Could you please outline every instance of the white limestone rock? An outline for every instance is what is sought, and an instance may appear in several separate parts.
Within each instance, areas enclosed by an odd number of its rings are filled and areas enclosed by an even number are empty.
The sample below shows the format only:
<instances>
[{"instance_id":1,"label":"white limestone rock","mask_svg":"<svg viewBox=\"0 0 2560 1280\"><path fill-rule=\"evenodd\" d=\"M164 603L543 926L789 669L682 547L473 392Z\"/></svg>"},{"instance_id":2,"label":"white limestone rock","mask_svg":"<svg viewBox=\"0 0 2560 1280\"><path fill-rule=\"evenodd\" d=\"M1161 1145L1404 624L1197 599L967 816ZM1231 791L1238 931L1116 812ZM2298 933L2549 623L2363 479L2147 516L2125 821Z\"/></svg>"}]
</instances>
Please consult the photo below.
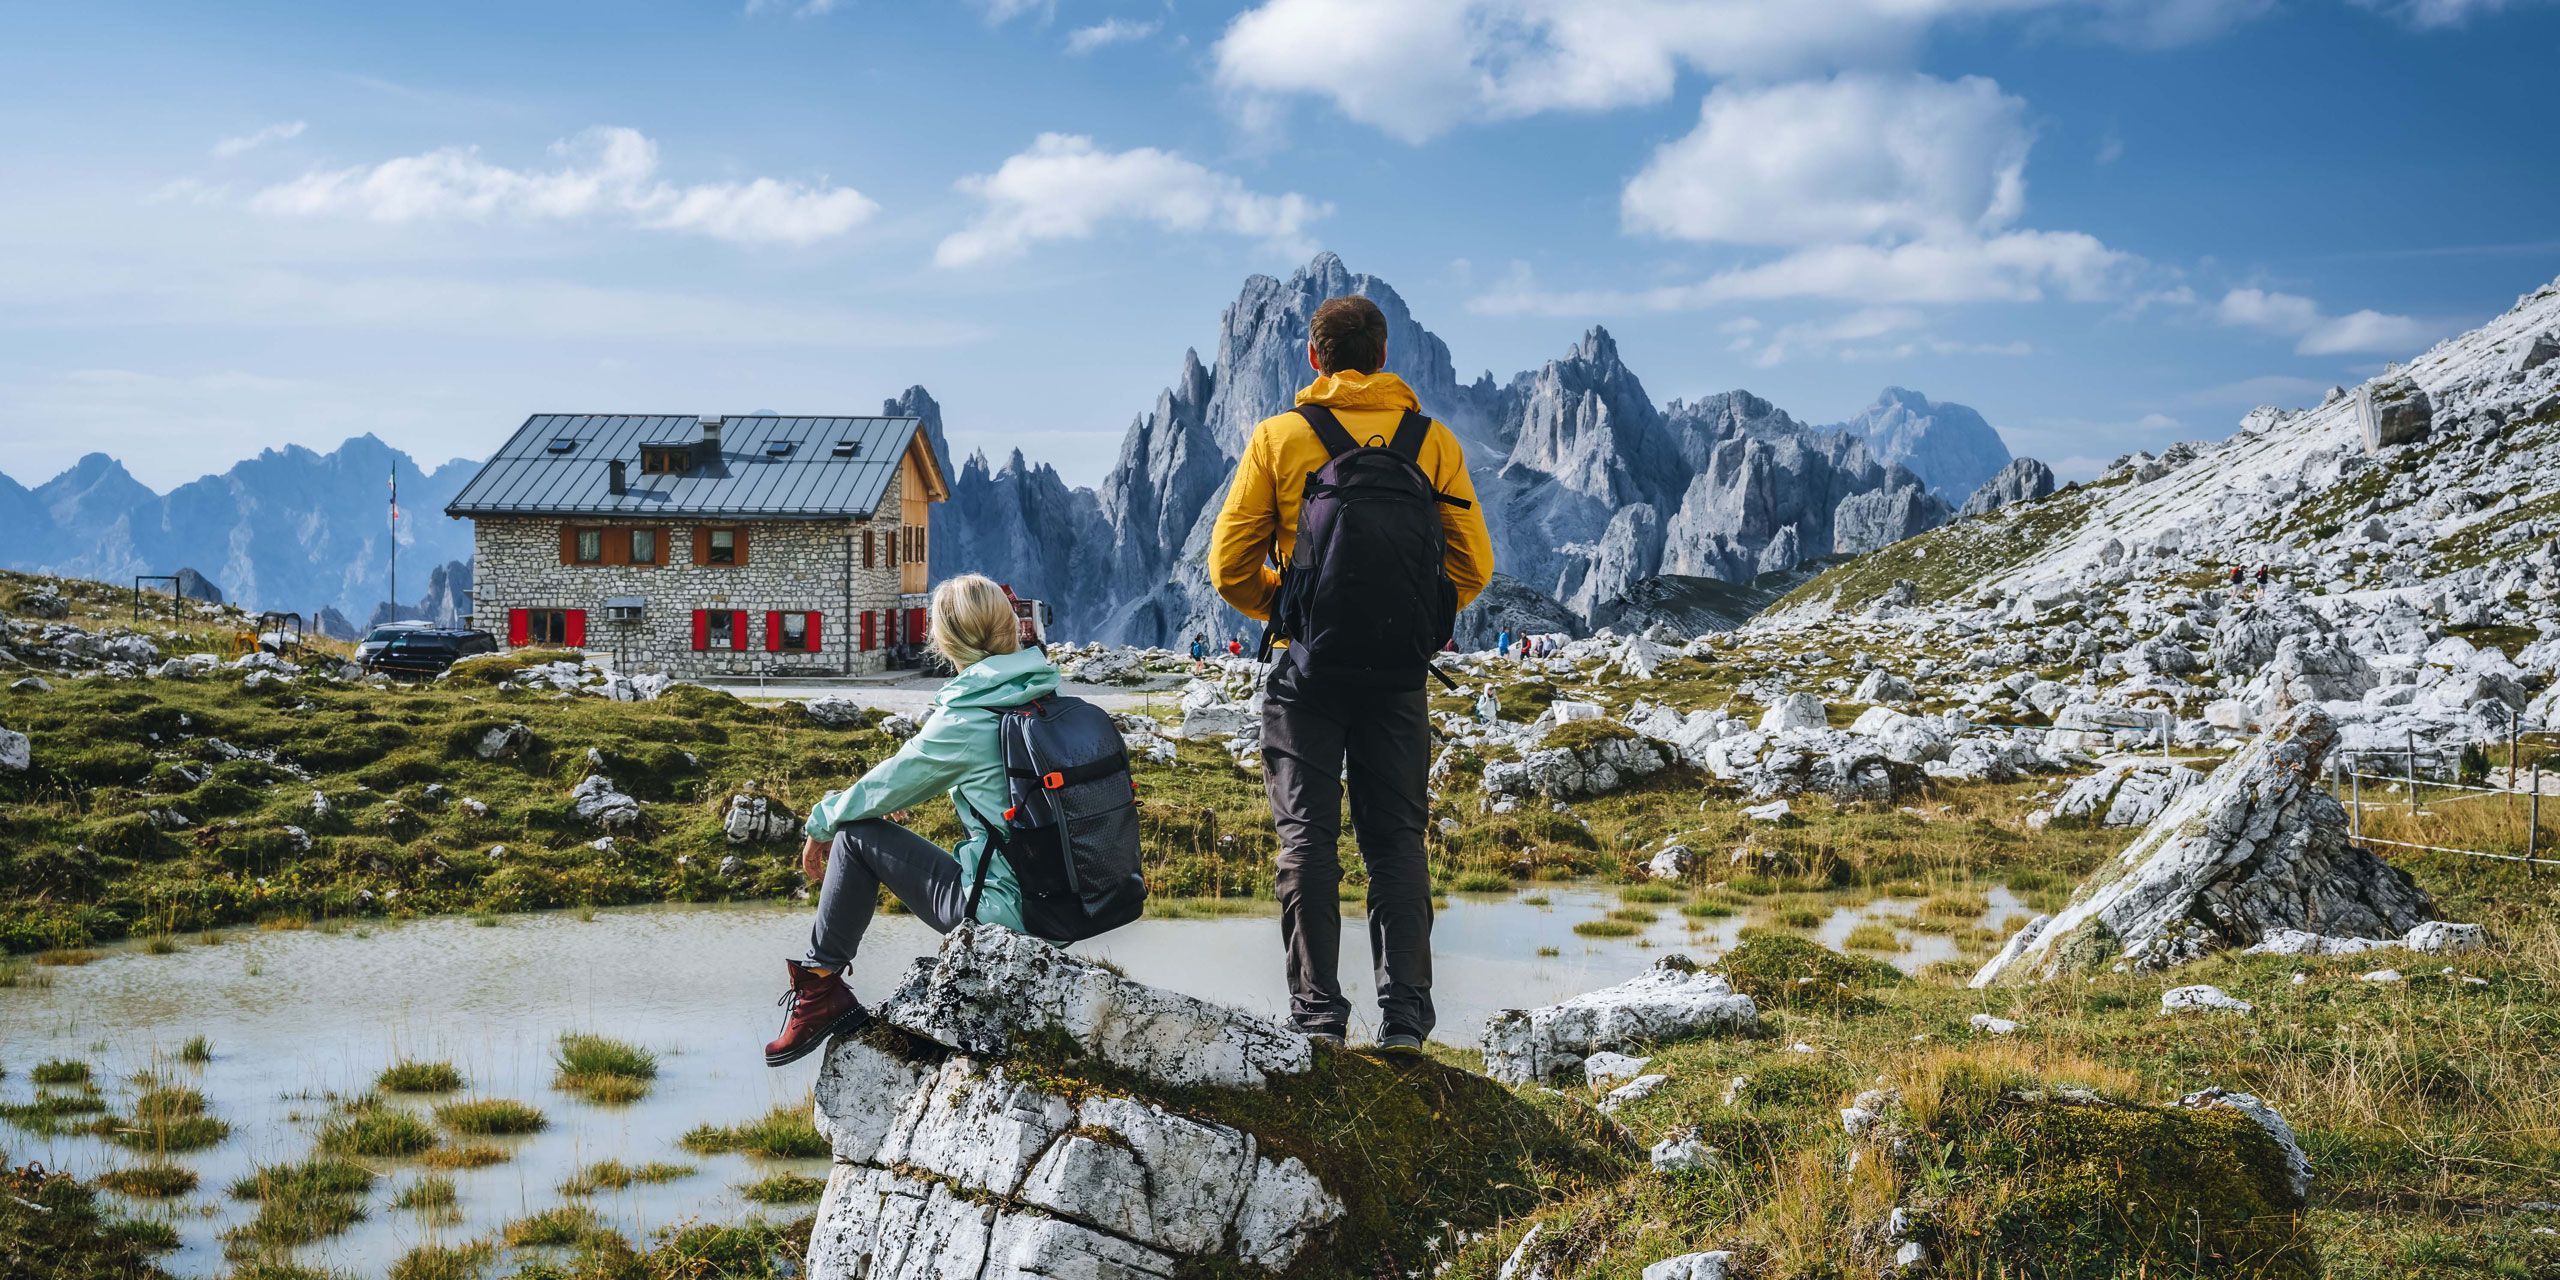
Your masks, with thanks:
<instances>
[{"instance_id":1,"label":"white limestone rock","mask_svg":"<svg viewBox=\"0 0 2560 1280\"><path fill-rule=\"evenodd\" d=\"M865 1163L873 1161L884 1142L933 1072L932 1064L882 1050L861 1037L841 1035L830 1044L815 1086L815 1123L839 1162Z\"/></svg>"},{"instance_id":2,"label":"white limestone rock","mask_svg":"<svg viewBox=\"0 0 2560 1280\"><path fill-rule=\"evenodd\" d=\"M1075 1108L1064 1100L1016 1079L1002 1063L984 1064L962 1054L949 1059L911 1098L882 1141L876 1159L885 1166L908 1166L940 1175L966 1188L998 1196L1011 1196L1054 1138L1075 1124Z\"/></svg>"},{"instance_id":3,"label":"white limestone rock","mask_svg":"<svg viewBox=\"0 0 2560 1280\"><path fill-rule=\"evenodd\" d=\"M1734 992L1721 975L1703 971L1685 957L1672 954L1626 982L1532 1011L1505 1010L1489 1021L1483 1040L1487 1075L1510 1085L1543 1080L1605 1050L1618 1052L1705 1035L1746 1034L1759 1026L1758 1010L1750 996Z\"/></svg>"},{"instance_id":4,"label":"white limestone rock","mask_svg":"<svg viewBox=\"0 0 2560 1280\"><path fill-rule=\"evenodd\" d=\"M2318 707L2300 707L2279 726L2222 765L2203 785L2187 787L2126 849L2076 890L2069 906L2025 947L2004 950L1976 974L1971 984L2055 976L2118 964L2145 971L2166 968L2219 948L2252 946L2272 930L2320 927L2351 936L2397 936L2432 915L2431 901L2406 875L2348 840L2345 810L2319 783L2321 766L2339 731Z\"/></svg>"},{"instance_id":5,"label":"white limestone rock","mask_svg":"<svg viewBox=\"0 0 2560 1280\"><path fill-rule=\"evenodd\" d=\"M2256 1096L2215 1086L2182 1096L2179 1105L2186 1108L2221 1107L2239 1111L2256 1123L2277 1143L2285 1157L2291 1189L2297 1202L2305 1200L2315 1176L2309 1161L2287 1122L2270 1106Z\"/></svg>"},{"instance_id":6,"label":"white limestone rock","mask_svg":"<svg viewBox=\"0 0 2560 1280\"><path fill-rule=\"evenodd\" d=\"M1596 1089L1606 1089L1641 1076L1645 1068L1652 1061L1652 1057L1634 1057L1614 1052L1604 1051L1589 1056L1582 1064L1586 1084Z\"/></svg>"},{"instance_id":7,"label":"white limestone rock","mask_svg":"<svg viewBox=\"0 0 2560 1280\"><path fill-rule=\"evenodd\" d=\"M1249 719L1254 719L1243 705L1230 702L1212 704L1187 708L1176 732L1178 737L1188 740L1224 740L1238 735L1243 731Z\"/></svg>"},{"instance_id":8,"label":"white limestone rock","mask_svg":"<svg viewBox=\"0 0 2560 1280\"><path fill-rule=\"evenodd\" d=\"M2197 984L2173 989L2163 992L2159 1011L2164 1014L2188 1011L2225 1011L2245 1014L2253 1011L2254 1006L2249 1002L2238 999L2209 984Z\"/></svg>"},{"instance_id":9,"label":"white limestone rock","mask_svg":"<svg viewBox=\"0 0 2560 1280\"><path fill-rule=\"evenodd\" d=\"M485 761L519 758L533 746L533 734L527 725L517 722L487 729L473 744L475 755Z\"/></svg>"},{"instance_id":10,"label":"white limestone rock","mask_svg":"<svg viewBox=\"0 0 2560 1280\"><path fill-rule=\"evenodd\" d=\"M1685 1254L1657 1261L1646 1266L1641 1273L1642 1280L1726 1280L1734 1254L1726 1249Z\"/></svg>"},{"instance_id":11,"label":"white limestone rock","mask_svg":"<svg viewBox=\"0 0 2560 1280\"><path fill-rule=\"evenodd\" d=\"M1718 1167L1721 1161L1715 1149L1705 1143L1696 1127L1688 1127L1665 1137L1650 1148L1649 1159L1654 1170L1663 1173L1683 1172Z\"/></svg>"},{"instance_id":12,"label":"white limestone rock","mask_svg":"<svg viewBox=\"0 0 2560 1280\"><path fill-rule=\"evenodd\" d=\"M803 820L778 801L764 796L733 792L723 820L723 831L726 842L732 845L794 841L803 834Z\"/></svg>"},{"instance_id":13,"label":"white limestone rock","mask_svg":"<svg viewBox=\"0 0 2560 1280\"><path fill-rule=\"evenodd\" d=\"M1659 1090L1669 1079L1668 1074L1644 1074L1606 1093L1595 1106L1602 1114L1614 1114L1624 1107L1648 1097Z\"/></svg>"},{"instance_id":14,"label":"white limestone rock","mask_svg":"<svg viewBox=\"0 0 2560 1280\"><path fill-rule=\"evenodd\" d=\"M611 778L601 774L590 774L572 790L571 797L575 811L580 818L607 832L623 832L637 826L641 815L640 803L634 798L619 791Z\"/></svg>"},{"instance_id":15,"label":"white limestone rock","mask_svg":"<svg viewBox=\"0 0 2560 1280\"><path fill-rule=\"evenodd\" d=\"M985 1270L977 1280L1170 1280L1178 1260L1166 1254L1071 1222L1031 1212L1006 1212L997 1219L991 1233Z\"/></svg>"},{"instance_id":16,"label":"white limestone rock","mask_svg":"<svg viewBox=\"0 0 2560 1280\"><path fill-rule=\"evenodd\" d=\"M1977 1013L1970 1016L1969 1025L1987 1035L1998 1037L2012 1035L2023 1029L2023 1024L2013 1020L2001 1018L1985 1013Z\"/></svg>"},{"instance_id":17,"label":"white limestone rock","mask_svg":"<svg viewBox=\"0 0 2560 1280\"><path fill-rule=\"evenodd\" d=\"M2381 949L2396 948L2403 944L2394 940L2329 936L2296 929L2279 929L2271 931L2257 943L2243 950L2243 954L2265 954L2290 956L2313 955L2346 955Z\"/></svg>"},{"instance_id":18,"label":"white limestone rock","mask_svg":"<svg viewBox=\"0 0 2560 1280\"><path fill-rule=\"evenodd\" d=\"M1129 1239L1182 1254L1199 1255L1219 1251L1255 1176L1253 1138L1237 1131L1178 1117L1125 1097L1086 1100L1076 1113L1077 1130L1049 1147L1020 1188L1022 1200ZM1109 1133L1109 1141L1083 1131Z\"/></svg>"},{"instance_id":19,"label":"white limestone rock","mask_svg":"<svg viewBox=\"0 0 2560 1280\"><path fill-rule=\"evenodd\" d=\"M2492 940L2487 929L2481 925L2429 920L2409 930L2402 940L2402 945L2414 952L2432 955L2464 954L2489 947Z\"/></svg>"},{"instance_id":20,"label":"white limestone rock","mask_svg":"<svg viewBox=\"0 0 2560 1280\"><path fill-rule=\"evenodd\" d=\"M921 724L914 718L902 713L892 713L879 720L877 727L881 732L893 738L902 739L914 736L921 729Z\"/></svg>"},{"instance_id":21,"label":"white limestone rock","mask_svg":"<svg viewBox=\"0 0 2560 1280\"><path fill-rule=\"evenodd\" d=\"M0 727L0 771L23 773L32 767L32 742L26 734Z\"/></svg>"},{"instance_id":22,"label":"white limestone rock","mask_svg":"<svg viewBox=\"0 0 2560 1280\"><path fill-rule=\"evenodd\" d=\"M1763 732L1776 733L1791 729L1822 728L1827 724L1827 711L1820 697L1811 693L1798 692L1781 696L1767 708L1757 726Z\"/></svg>"},{"instance_id":23,"label":"white limestone rock","mask_svg":"<svg viewBox=\"0 0 2560 1280\"><path fill-rule=\"evenodd\" d=\"M948 935L937 955L920 959L880 1012L892 1024L968 1053L990 1055L1002 1052L1020 1037L1047 1031L1061 1032L1086 1052L1127 1071L1167 1084L1258 1088L1272 1075L1304 1073L1312 1064L1312 1043L1302 1034L1223 1006L1137 983L1093 962L998 925L965 924Z\"/></svg>"},{"instance_id":24,"label":"white limestone rock","mask_svg":"<svg viewBox=\"0 0 2560 1280\"><path fill-rule=\"evenodd\" d=\"M1318 1232L1343 1216L1346 1207L1294 1156L1275 1163L1267 1158L1257 1158L1254 1180L1238 1212L1236 1222L1236 1254L1245 1261L1277 1272L1286 1270Z\"/></svg>"},{"instance_id":25,"label":"white limestone rock","mask_svg":"<svg viewBox=\"0 0 2560 1280\"><path fill-rule=\"evenodd\" d=\"M869 726L872 712L855 699L837 694L827 694L802 703L804 710L811 720L825 727L839 729L855 729Z\"/></svg>"},{"instance_id":26,"label":"white limestone rock","mask_svg":"<svg viewBox=\"0 0 2560 1280\"><path fill-rule=\"evenodd\" d=\"M1684 879L1697 861L1686 845L1672 844L1657 852L1646 864L1646 873L1650 879L1665 881L1674 881Z\"/></svg>"}]
</instances>

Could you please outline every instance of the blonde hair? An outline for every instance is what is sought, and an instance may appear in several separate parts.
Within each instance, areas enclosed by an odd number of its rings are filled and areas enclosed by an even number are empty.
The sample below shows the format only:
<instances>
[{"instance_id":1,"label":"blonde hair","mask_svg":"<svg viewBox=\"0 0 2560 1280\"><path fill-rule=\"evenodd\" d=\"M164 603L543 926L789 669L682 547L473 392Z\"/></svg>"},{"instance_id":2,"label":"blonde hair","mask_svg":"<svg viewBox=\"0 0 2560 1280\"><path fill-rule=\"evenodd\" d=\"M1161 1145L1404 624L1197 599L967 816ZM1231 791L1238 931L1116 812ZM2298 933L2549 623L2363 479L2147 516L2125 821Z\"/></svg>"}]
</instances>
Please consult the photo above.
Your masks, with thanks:
<instances>
[{"instance_id":1,"label":"blonde hair","mask_svg":"<svg viewBox=\"0 0 2560 1280\"><path fill-rule=\"evenodd\" d=\"M983 575L965 574L944 581L933 592L929 612L929 642L958 672L990 656L1013 653L1020 647L1018 620L1012 604L1001 587Z\"/></svg>"}]
</instances>

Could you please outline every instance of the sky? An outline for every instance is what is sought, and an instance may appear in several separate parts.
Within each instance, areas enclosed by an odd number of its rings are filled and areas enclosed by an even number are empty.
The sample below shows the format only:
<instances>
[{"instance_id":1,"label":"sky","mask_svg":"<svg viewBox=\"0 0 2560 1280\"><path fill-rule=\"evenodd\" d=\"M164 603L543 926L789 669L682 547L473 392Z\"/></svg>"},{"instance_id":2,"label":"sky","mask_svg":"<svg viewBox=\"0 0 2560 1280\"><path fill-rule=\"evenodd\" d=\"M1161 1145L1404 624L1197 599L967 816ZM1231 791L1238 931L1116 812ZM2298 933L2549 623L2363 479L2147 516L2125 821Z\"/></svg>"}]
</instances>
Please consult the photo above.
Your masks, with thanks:
<instances>
[{"instance_id":1,"label":"sky","mask_svg":"<svg viewBox=\"0 0 2560 1280\"><path fill-rule=\"evenodd\" d=\"M2125 451L2224 435L2253 404L2306 405L2500 312L2560 271L2560 141L2547 102L2560 4L2523 0L1041 0L556 0L406 5L85 2L0 14L0 471L32 486L95 450L162 490L270 448L373 433L427 462L484 456L532 412L865 413L913 383L939 399L958 452L1016 450L1094 484L1190 347L1212 356L1220 312L1252 272L1284 275L1322 249L1393 284L1469 375L1532 370L1602 324L1657 402L1747 387L1813 424L1845 420L1891 384L1976 406L2018 451L2084 477Z\"/></svg>"}]
</instances>

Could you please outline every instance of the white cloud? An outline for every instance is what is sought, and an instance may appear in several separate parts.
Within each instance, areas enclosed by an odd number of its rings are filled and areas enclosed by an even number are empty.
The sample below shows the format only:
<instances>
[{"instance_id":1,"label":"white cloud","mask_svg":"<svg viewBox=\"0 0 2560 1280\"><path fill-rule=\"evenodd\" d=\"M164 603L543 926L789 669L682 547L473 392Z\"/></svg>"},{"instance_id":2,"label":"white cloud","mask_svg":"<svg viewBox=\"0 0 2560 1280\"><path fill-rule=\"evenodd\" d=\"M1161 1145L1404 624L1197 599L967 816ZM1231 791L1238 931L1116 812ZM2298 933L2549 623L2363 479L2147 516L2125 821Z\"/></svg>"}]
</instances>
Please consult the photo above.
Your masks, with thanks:
<instances>
[{"instance_id":1,"label":"white cloud","mask_svg":"<svg viewBox=\"0 0 2560 1280\"><path fill-rule=\"evenodd\" d=\"M1629 231L1703 243L1784 249L1774 259L1725 269L1700 281L1633 291L1539 292L1516 281L1471 303L1479 312L1575 314L1688 309L1740 301L1821 298L1868 306L2103 299L2123 291L2140 261L2082 232L2009 229L2025 209L2025 164L2032 141L2023 102L1980 77L1950 82L1911 73L1846 73L1826 79L1710 92L1693 132L1661 147L1622 190L1621 219Z\"/></svg>"},{"instance_id":2,"label":"white cloud","mask_svg":"<svg viewBox=\"0 0 2560 1280\"><path fill-rule=\"evenodd\" d=\"M1077 29L1069 34L1066 46L1067 53L1082 56L1109 45L1143 40L1153 35L1161 25L1156 21L1142 22L1113 18L1098 24Z\"/></svg>"},{"instance_id":3,"label":"white cloud","mask_svg":"<svg viewBox=\"0 0 2560 1280\"><path fill-rule=\"evenodd\" d=\"M2053 295L2080 302L2109 296L2139 261L2082 233L2021 231L1989 237L1882 247L1861 244L1819 246L1800 250L1767 263L1725 271L1701 281L1636 290L1541 291L1519 279L1470 301L1471 310L1484 314L1580 315L1687 310L1727 303L1814 297L1850 303L1901 305L2037 301Z\"/></svg>"},{"instance_id":4,"label":"white cloud","mask_svg":"<svg viewBox=\"0 0 2560 1280\"><path fill-rule=\"evenodd\" d=\"M2215 317L2225 324L2296 339L2296 353L2306 355L2407 352L2434 337L2437 330L2412 318L2365 309L2340 316L2326 315L2314 300L2298 295L2248 288L2230 290L2214 310Z\"/></svg>"},{"instance_id":5,"label":"white cloud","mask_svg":"<svg viewBox=\"0 0 2560 1280\"><path fill-rule=\"evenodd\" d=\"M2417 29L2438 29L2463 25L2474 18L2495 15L2513 6L2516 0L2354 0L2360 7L2386 13Z\"/></svg>"},{"instance_id":6,"label":"white cloud","mask_svg":"<svg viewBox=\"0 0 2560 1280\"><path fill-rule=\"evenodd\" d=\"M229 158L242 154L271 142L287 141L301 136L307 129L306 121L293 121L265 126L248 134L225 138L217 142L211 150L216 158Z\"/></svg>"},{"instance_id":7,"label":"white cloud","mask_svg":"<svg viewBox=\"0 0 2560 1280\"><path fill-rule=\"evenodd\" d=\"M606 126L553 146L561 167L545 171L511 169L482 160L475 148L450 148L334 171L316 171L260 191L249 200L252 210L279 216L359 216L390 223L454 219L482 221L501 216L533 220L565 220L617 215L646 228L693 232L737 243L805 245L843 234L870 218L879 206L855 189L772 179L680 186L657 179L658 146L636 130Z\"/></svg>"},{"instance_id":8,"label":"white cloud","mask_svg":"<svg viewBox=\"0 0 2560 1280\"><path fill-rule=\"evenodd\" d=\"M1951 82L1913 73L1851 75L1757 88L1719 87L1705 97L1696 129L1659 149L1623 189L1620 212L1628 229L1688 240L1761 245L1806 245L1889 237L1962 238L2007 225L2024 209L2024 166L2032 138L2023 120L2027 104L1979 76Z\"/></svg>"},{"instance_id":9,"label":"white cloud","mask_svg":"<svg viewBox=\"0 0 2560 1280\"><path fill-rule=\"evenodd\" d=\"M1754 365L1767 368L1792 361L1826 358L1847 362L1876 362L1906 359L1920 355L2030 355L2032 347L2023 341L2004 343L1968 343L1929 335L1925 315L1909 308L1863 308L1832 319L1792 323L1779 328L1757 347L1750 331L1740 331L1727 350L1751 354Z\"/></svg>"},{"instance_id":10,"label":"white cloud","mask_svg":"<svg viewBox=\"0 0 2560 1280\"><path fill-rule=\"evenodd\" d=\"M1764 79L1907 62L1928 31L1943 23L2024 14L2056 15L2098 37L2147 45L2194 40L2268 8L2269 0L1692 0L1408 0L1385 6L1362 0L1264 0L1232 21L1214 51L1216 81L1258 115L1290 97L1327 99L1344 114L1406 141L1421 141L1458 125L1563 110L1600 110L1661 101L1670 95L1683 68L1714 76Z\"/></svg>"},{"instance_id":11,"label":"white cloud","mask_svg":"<svg viewBox=\"0 0 2560 1280\"><path fill-rule=\"evenodd\" d=\"M1100 150L1088 136L1041 134L1029 149L1007 159L994 173L963 178L957 186L985 205L972 224L942 240L934 256L938 265L953 267L1018 256L1039 242L1090 238L1105 221L1140 221L1178 232L1216 231L1253 238L1281 253L1300 255L1313 252L1302 233L1307 224L1330 213L1331 207L1295 193L1269 195L1253 192L1234 176L1212 171L1173 152L1143 147L1115 153Z\"/></svg>"},{"instance_id":12,"label":"white cloud","mask_svg":"<svg viewBox=\"0 0 2560 1280\"><path fill-rule=\"evenodd\" d=\"M1036 14L1039 22L1046 23L1054 17L1054 0L974 0L976 7L982 10L990 26L999 26L1017 17Z\"/></svg>"}]
</instances>

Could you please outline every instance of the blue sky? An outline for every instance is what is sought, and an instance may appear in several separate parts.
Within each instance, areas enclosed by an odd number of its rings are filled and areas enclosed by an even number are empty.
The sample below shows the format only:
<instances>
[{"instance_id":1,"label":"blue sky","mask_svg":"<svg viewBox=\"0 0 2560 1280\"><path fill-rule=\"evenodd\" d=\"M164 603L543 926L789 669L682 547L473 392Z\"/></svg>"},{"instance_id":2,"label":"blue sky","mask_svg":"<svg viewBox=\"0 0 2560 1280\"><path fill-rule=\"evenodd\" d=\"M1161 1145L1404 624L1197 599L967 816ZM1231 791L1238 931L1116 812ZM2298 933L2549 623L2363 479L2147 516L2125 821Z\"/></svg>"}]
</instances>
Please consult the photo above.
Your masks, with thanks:
<instances>
[{"instance_id":1,"label":"blue sky","mask_svg":"<svg viewBox=\"0 0 2560 1280\"><path fill-rule=\"evenodd\" d=\"M1020 448L1081 484L1100 478L1120 440L1252 271L1283 274L1321 248L1393 282L1469 373L1530 369L1603 323L1658 401L1746 386L1814 423L1844 419L1890 383L1979 407L2018 450L2080 475L2124 450L2222 434L2253 403L2302 404L2484 319L2560 272L2560 148L2547 104L2560 7L2531 0L1427 0L755 2L214 6L94 2L9 9L0 36L0 469L31 485L100 448L161 489L288 441L324 448L368 430L428 461L484 454L531 411L865 412L912 382L933 391L962 450Z\"/></svg>"}]
</instances>

